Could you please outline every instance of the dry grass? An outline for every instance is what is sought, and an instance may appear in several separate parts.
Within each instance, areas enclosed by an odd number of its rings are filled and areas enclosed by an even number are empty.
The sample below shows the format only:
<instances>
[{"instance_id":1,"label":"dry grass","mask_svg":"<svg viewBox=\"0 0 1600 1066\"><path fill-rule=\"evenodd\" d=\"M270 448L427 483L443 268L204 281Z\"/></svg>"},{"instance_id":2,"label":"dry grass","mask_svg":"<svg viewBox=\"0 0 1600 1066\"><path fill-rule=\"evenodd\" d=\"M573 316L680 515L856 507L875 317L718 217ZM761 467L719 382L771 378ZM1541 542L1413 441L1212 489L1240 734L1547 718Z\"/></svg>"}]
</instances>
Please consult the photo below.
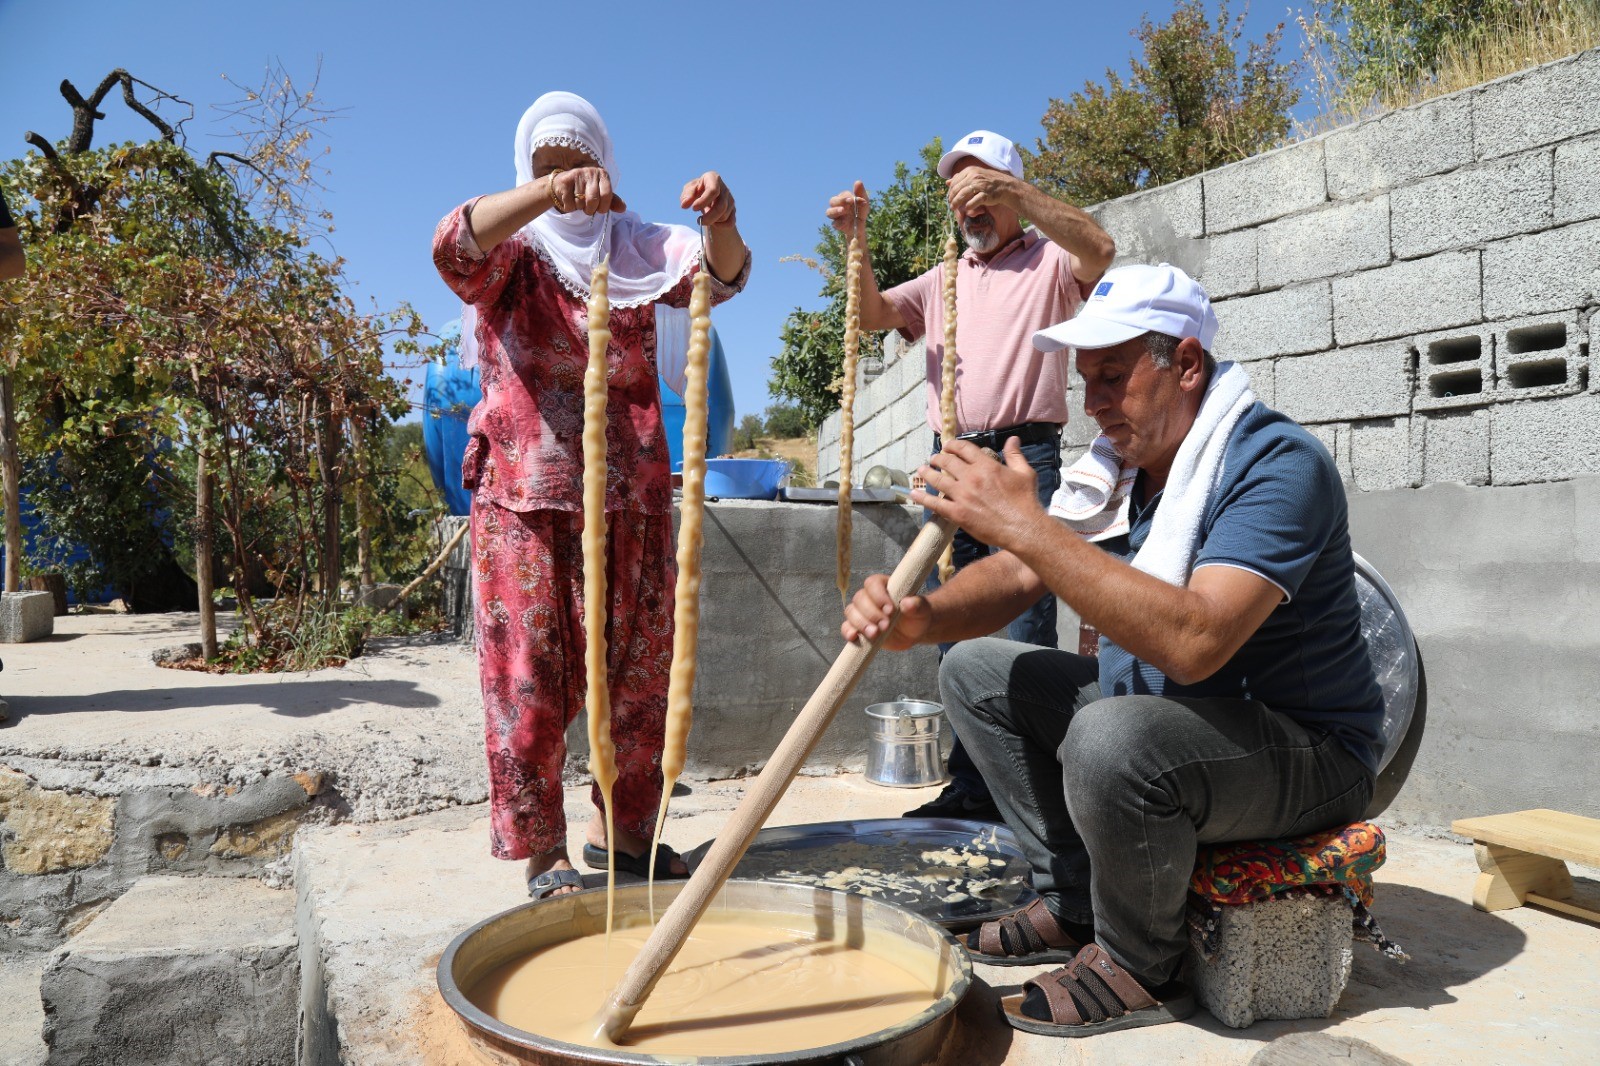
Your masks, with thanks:
<instances>
[{"instance_id":1,"label":"dry grass","mask_svg":"<svg viewBox=\"0 0 1600 1066\"><path fill-rule=\"evenodd\" d=\"M755 448L728 453L733 458L771 458L787 460L793 464L790 484L798 487L812 485L817 469L817 442L815 437L786 438L758 438Z\"/></svg>"},{"instance_id":2,"label":"dry grass","mask_svg":"<svg viewBox=\"0 0 1600 1066\"><path fill-rule=\"evenodd\" d=\"M1549 5L1528 4L1505 25L1447 45L1432 76L1415 80L1394 79L1369 98L1354 98L1346 91L1325 52L1308 47L1304 58L1312 80L1312 95L1323 104L1317 117L1296 125L1295 134L1304 139L1344 125L1472 87L1520 71L1600 46L1600 2L1580 0ZM1298 18L1306 42L1322 39L1328 28L1320 12Z\"/></svg>"}]
</instances>

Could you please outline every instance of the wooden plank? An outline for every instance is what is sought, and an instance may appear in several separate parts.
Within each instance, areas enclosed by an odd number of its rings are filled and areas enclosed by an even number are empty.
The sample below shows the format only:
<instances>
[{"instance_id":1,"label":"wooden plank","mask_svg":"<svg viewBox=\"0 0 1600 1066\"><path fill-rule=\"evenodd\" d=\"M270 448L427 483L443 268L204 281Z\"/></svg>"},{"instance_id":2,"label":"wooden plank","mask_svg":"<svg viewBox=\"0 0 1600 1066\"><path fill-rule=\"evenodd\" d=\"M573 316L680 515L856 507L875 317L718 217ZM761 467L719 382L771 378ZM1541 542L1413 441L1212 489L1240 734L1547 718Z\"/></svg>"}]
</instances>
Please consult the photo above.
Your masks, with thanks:
<instances>
[{"instance_id":1,"label":"wooden plank","mask_svg":"<svg viewBox=\"0 0 1600 1066\"><path fill-rule=\"evenodd\" d=\"M1552 810L1540 809L1507 814L1455 820L1451 831L1479 842L1495 844L1521 851L1600 868L1600 820Z\"/></svg>"},{"instance_id":2,"label":"wooden plank","mask_svg":"<svg viewBox=\"0 0 1600 1066\"><path fill-rule=\"evenodd\" d=\"M1553 899L1534 893L1528 893L1525 900L1526 903L1549 909L1592 922L1600 923L1600 910L1595 910L1567 901Z\"/></svg>"}]
</instances>

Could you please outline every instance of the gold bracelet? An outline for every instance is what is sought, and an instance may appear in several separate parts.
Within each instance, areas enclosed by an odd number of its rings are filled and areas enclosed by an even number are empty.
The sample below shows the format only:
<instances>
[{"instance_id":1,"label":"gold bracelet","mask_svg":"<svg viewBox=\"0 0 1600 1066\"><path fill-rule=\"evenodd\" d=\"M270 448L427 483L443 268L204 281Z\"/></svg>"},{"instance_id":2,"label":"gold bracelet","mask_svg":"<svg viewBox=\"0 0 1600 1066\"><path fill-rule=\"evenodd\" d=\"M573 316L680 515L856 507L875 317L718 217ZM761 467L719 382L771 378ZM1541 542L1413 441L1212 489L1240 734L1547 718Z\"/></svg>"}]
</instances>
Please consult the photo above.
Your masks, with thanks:
<instances>
[{"instance_id":1,"label":"gold bracelet","mask_svg":"<svg viewBox=\"0 0 1600 1066\"><path fill-rule=\"evenodd\" d=\"M566 209L562 203L560 196L555 183L555 179L560 170L555 171L551 171L548 177L548 192L550 201L559 213L566 214Z\"/></svg>"}]
</instances>

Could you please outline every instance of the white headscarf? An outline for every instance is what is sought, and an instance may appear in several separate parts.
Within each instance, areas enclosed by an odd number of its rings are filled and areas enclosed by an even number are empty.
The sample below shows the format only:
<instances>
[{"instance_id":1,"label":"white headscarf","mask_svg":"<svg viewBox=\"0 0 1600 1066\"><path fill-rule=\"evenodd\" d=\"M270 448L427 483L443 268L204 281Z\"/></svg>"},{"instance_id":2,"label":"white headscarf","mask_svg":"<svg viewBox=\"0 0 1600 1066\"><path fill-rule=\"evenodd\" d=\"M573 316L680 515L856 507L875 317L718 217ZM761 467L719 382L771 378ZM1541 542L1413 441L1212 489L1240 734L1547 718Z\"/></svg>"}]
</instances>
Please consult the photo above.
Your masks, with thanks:
<instances>
[{"instance_id":1,"label":"white headscarf","mask_svg":"<svg viewBox=\"0 0 1600 1066\"><path fill-rule=\"evenodd\" d=\"M680 281L700 259L700 235L688 226L646 223L634 212L587 215L578 210L562 214L550 209L537 217L520 231L533 247L555 270L565 288L574 295L587 300L592 270L603 256L610 255L609 299L613 307L634 307L653 302ZM538 147L551 144L577 149L597 160L608 173L614 189L619 185L612 141L602 118L589 102L570 92L549 92L538 98L520 119L515 140L515 163L518 186L533 181L532 154Z\"/></svg>"}]
</instances>

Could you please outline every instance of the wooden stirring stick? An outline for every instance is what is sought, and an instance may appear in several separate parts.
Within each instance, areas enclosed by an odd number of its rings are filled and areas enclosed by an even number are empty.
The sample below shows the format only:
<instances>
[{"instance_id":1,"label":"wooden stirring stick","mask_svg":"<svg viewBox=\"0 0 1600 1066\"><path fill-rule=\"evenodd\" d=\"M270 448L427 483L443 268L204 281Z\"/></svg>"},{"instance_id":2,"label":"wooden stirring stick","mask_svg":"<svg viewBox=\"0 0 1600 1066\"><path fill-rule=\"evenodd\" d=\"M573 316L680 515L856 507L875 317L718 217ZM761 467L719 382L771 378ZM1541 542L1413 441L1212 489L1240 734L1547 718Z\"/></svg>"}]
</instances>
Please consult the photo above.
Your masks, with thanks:
<instances>
[{"instance_id":1,"label":"wooden stirring stick","mask_svg":"<svg viewBox=\"0 0 1600 1066\"><path fill-rule=\"evenodd\" d=\"M663 915L598 1017L598 1035L614 1042L620 1040L716 894L725 883L845 699L849 695L888 635L886 631L870 642L862 640L846 645L775 751L689 881ZM957 527L946 518L933 517L922 529L888 581L888 593L894 602L921 589L946 546L951 543Z\"/></svg>"}]
</instances>

